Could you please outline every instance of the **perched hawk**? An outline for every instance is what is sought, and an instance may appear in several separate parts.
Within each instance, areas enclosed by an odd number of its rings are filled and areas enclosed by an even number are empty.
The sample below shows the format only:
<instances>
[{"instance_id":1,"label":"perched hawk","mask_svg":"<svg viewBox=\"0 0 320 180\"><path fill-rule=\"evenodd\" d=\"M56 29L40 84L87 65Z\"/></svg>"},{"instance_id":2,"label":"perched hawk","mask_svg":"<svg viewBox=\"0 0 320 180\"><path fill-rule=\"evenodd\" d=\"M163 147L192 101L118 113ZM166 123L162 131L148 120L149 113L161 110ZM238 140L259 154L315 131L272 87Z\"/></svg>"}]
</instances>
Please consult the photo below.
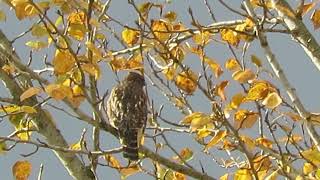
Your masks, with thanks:
<instances>
[{"instance_id":1,"label":"perched hawk","mask_svg":"<svg viewBox=\"0 0 320 180\"><path fill-rule=\"evenodd\" d=\"M128 159L134 161L139 159L138 155L138 151L140 143L141 138L143 135L146 124L148 112L147 111L147 97L144 91L145 81L144 77L138 73L134 72L129 72L128 76L119 84L112 89L111 93L107 102L107 112L109 119L110 124L118 130L118 134L123 148L123 156Z\"/></svg>"}]
</instances>

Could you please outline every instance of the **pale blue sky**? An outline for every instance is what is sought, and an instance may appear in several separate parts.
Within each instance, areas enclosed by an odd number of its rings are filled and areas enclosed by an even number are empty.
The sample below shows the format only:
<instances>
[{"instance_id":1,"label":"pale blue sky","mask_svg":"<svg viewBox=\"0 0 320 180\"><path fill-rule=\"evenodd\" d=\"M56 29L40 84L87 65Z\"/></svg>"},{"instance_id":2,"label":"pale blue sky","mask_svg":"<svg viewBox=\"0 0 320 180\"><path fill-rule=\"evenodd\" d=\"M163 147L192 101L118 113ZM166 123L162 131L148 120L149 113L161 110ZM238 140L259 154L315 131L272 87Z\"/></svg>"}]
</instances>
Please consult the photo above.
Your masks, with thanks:
<instances>
[{"instance_id":1,"label":"pale blue sky","mask_svg":"<svg viewBox=\"0 0 320 180\"><path fill-rule=\"evenodd\" d=\"M270 45L272 49L289 79L296 89L306 108L311 111L320 111L320 82L319 73L299 45L288 36L284 34L268 34ZM32 152L34 147L26 145L16 145L18 146L5 155L0 156L0 174L2 180L8 180L12 179L11 166L18 160L26 159L32 163L33 167L32 174L30 179L36 179L40 164L44 164L43 180L71 179L67 172L52 152L46 149L41 149L35 154L30 157L24 158L18 154ZM208 157L201 157L201 147L193 141L191 136L173 133L168 134L169 141L179 150L188 146L195 151L195 159L190 163L200 170L199 161L200 159L206 171L210 175L217 178L227 171L220 168ZM202 0L172 0L172 3L167 6L164 11L172 10L177 12L179 21L190 27L190 18L188 14L188 8L191 7L196 18L202 25L213 23ZM61 113L56 111L54 117L58 127L69 143L74 143L79 139L82 129L87 127L88 131L87 138L90 139L91 127L86 124L75 120ZM0 9L7 13L7 22L0 22L0 28L10 40L24 31L26 27L30 27L33 21L27 20L19 21L15 18L14 11L9 11L7 6L1 4ZM113 0L109 12L112 15L123 23L129 25L134 25L134 20L137 16L131 7L127 4L127 0ZM157 107L164 103L165 105L164 114L166 118L174 122L179 122L183 116L170 105L168 103L155 88L148 86L148 90ZM215 59L223 65L226 59L232 57L231 53L225 45L215 43L207 49L207 54ZM224 8L215 0L208 0L212 6L218 21L225 20L231 20L239 18ZM110 68L104 64L101 83L98 85L102 89L110 89L115 83L114 79L116 77L110 72ZM190 99L196 111L210 112L210 105L201 94L197 93ZM22 59L26 61L29 54L29 49L24 44L31 37L28 35L15 42L14 46ZM107 167L98 167L98 173L100 180L109 179L120 179L117 172ZM246 59L249 59L252 53L263 59L263 63L266 68L270 69L265 59L261 49L255 40L248 51ZM102 148L106 149L118 146L115 139L103 132L101 138ZM5 121L0 124L0 136L8 135L13 129L11 125ZM192 65L192 69L196 70L200 68L199 61L193 56L187 56L186 63ZM318 31L314 31L308 18L310 16L310 12L304 20L310 31L312 31L317 40L320 39ZM142 179L151 179L151 177L143 174L128 177L129 180ZM42 61L41 56L44 51L34 53L34 61ZM241 1L224 0L238 9ZM227 91L230 97L239 87L232 86ZM229 73L226 73L219 79L224 80L231 77ZM164 155L170 158L173 154L166 151L162 151ZM5 93L2 84L0 86L1 93ZM112 47L118 48L118 44L111 44ZM33 62L33 67L37 67L37 62ZM220 153L215 151L215 156L218 157ZM53 51L48 51L50 57ZM238 51L238 57L242 52ZM163 0L154 2L163 2Z\"/></svg>"}]
</instances>

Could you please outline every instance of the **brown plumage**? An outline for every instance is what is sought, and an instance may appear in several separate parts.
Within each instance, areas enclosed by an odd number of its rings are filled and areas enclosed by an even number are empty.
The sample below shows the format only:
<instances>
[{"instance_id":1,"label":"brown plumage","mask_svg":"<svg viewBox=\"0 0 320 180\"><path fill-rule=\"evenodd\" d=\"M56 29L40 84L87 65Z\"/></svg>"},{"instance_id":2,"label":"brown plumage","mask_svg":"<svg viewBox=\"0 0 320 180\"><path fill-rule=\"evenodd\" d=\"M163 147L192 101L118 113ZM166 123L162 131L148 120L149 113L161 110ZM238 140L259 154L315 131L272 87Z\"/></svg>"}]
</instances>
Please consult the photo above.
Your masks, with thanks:
<instances>
[{"instance_id":1,"label":"brown plumage","mask_svg":"<svg viewBox=\"0 0 320 180\"><path fill-rule=\"evenodd\" d=\"M123 156L128 159L134 161L139 159L138 155L138 151L140 143L140 140L144 132L146 124L148 112L147 111L147 97L144 91L145 81L143 76L137 73L133 72L129 72L128 76L116 86L112 89L111 93L107 102L107 112L110 124L117 129L121 144L123 145Z\"/></svg>"}]
</instances>

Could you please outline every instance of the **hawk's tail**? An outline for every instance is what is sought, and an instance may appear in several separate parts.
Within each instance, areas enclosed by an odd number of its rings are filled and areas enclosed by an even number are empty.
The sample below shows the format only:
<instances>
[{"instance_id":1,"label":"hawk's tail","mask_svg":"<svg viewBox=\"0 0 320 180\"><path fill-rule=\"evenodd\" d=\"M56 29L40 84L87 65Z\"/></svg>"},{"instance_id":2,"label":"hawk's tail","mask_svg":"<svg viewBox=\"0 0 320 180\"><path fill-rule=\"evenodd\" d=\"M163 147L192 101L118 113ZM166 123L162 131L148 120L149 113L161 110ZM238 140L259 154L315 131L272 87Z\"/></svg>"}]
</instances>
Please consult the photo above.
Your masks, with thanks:
<instances>
[{"instance_id":1,"label":"hawk's tail","mask_svg":"<svg viewBox=\"0 0 320 180\"><path fill-rule=\"evenodd\" d=\"M140 130L136 129L127 129L124 136L123 137L123 143L122 141L123 147L123 155L126 159L127 158L132 161L136 161L139 160L139 156L138 152L139 148L138 131Z\"/></svg>"}]
</instances>

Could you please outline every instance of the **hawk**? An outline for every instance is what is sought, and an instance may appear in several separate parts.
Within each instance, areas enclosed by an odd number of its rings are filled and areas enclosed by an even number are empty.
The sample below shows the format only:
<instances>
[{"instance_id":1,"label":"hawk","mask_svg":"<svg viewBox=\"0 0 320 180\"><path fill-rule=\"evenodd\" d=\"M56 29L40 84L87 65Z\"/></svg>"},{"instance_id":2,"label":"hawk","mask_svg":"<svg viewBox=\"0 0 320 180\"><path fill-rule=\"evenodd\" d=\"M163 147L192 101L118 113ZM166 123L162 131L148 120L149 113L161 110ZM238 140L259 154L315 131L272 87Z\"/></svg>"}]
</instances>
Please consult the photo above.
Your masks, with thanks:
<instances>
[{"instance_id":1,"label":"hawk","mask_svg":"<svg viewBox=\"0 0 320 180\"><path fill-rule=\"evenodd\" d=\"M138 151L140 143L141 138L143 135L147 120L148 111L147 108L147 97L144 91L145 81L144 77L140 74L135 72L129 72L126 78L113 88L109 97L107 101L107 112L110 124L118 130L118 134L123 148L123 156L131 161L135 161L139 160Z\"/></svg>"}]
</instances>

